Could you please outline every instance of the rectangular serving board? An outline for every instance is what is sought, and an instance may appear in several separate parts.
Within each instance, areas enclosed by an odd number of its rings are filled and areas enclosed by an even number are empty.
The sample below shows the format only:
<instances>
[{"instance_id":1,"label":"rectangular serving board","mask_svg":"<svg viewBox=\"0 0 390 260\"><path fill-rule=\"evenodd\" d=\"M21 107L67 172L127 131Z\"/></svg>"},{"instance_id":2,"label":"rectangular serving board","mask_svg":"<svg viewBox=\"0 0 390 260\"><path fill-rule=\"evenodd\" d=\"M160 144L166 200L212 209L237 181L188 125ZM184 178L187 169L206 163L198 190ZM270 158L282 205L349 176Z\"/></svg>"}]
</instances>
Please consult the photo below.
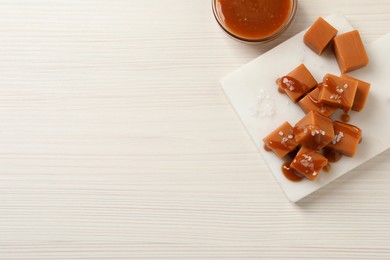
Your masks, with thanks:
<instances>
[{"instance_id":1,"label":"rectangular serving board","mask_svg":"<svg viewBox=\"0 0 390 260\"><path fill-rule=\"evenodd\" d=\"M303 37L305 30L233 72L222 79L221 84L224 91L266 163L287 197L291 202L296 202L386 150L390 147L390 125L387 121L390 113L390 34L385 35L373 43L365 46L370 60L368 66L349 74L372 84L366 106L362 112L350 112L351 119L350 123L359 126L363 131L363 139L354 158L344 157L338 162L331 165L331 170L327 173L322 172L315 183L305 179L300 182L291 182L284 177L281 171L282 161L271 152L266 152L263 147L263 138L284 122L288 121L293 125L303 117L304 113L298 105L291 102L287 96L279 94L275 83L276 79L286 74L297 66L302 63L306 65L318 82L322 81L323 75L330 73L339 75L340 71L334 55L330 48L320 56L311 51L303 42ZM338 30L339 35L354 29L342 14L335 14L324 18ZM339 117L341 113L337 113L335 119Z\"/></svg>"}]
</instances>

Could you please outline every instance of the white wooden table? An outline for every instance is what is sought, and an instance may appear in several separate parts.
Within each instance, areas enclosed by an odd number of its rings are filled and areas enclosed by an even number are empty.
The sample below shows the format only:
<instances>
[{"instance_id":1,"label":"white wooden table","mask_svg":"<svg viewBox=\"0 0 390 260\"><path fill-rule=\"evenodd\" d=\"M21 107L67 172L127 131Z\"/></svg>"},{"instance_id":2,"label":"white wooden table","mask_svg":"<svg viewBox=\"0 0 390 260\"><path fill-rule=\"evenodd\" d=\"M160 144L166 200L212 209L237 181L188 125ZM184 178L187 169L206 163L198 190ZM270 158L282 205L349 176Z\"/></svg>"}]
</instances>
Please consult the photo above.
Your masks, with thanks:
<instances>
[{"instance_id":1,"label":"white wooden table","mask_svg":"<svg viewBox=\"0 0 390 260\"><path fill-rule=\"evenodd\" d=\"M0 0L0 259L258 259L262 258L277 259L390 259L390 150L297 204L291 204L285 198L220 89L218 82L221 77L307 27L319 16L342 11L361 32L365 42L371 42L390 30L390 0L340 0L322 1L300 0L296 19L280 39L262 46L248 46L228 38L214 21L209 0L186 1L176 0L84 0L40 1Z\"/></svg>"}]
</instances>

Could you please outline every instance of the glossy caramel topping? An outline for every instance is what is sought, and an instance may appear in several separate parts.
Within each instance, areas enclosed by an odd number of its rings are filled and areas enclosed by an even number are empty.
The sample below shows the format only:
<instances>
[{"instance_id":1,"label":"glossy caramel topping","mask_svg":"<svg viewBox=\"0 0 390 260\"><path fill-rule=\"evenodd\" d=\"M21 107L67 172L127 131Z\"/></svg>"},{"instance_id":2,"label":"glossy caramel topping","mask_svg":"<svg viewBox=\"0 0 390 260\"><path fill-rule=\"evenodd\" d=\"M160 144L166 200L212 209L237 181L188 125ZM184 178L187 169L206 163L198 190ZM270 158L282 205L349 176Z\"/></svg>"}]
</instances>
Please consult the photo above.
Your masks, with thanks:
<instances>
[{"instance_id":1,"label":"glossy caramel topping","mask_svg":"<svg viewBox=\"0 0 390 260\"><path fill-rule=\"evenodd\" d=\"M302 84L296 79L292 77L288 76L283 76L280 80L280 86L283 90L287 90L291 92L300 93L306 93L306 89L303 84Z\"/></svg>"},{"instance_id":2,"label":"glossy caramel topping","mask_svg":"<svg viewBox=\"0 0 390 260\"><path fill-rule=\"evenodd\" d=\"M313 150L318 150L324 147L331 142L334 137L334 131L332 121L331 119L320 114L314 111L310 111L295 125L294 130L295 140L300 144L309 148Z\"/></svg>"},{"instance_id":3,"label":"glossy caramel topping","mask_svg":"<svg viewBox=\"0 0 390 260\"><path fill-rule=\"evenodd\" d=\"M272 149L266 144L264 144L264 150L268 152L272 152Z\"/></svg>"},{"instance_id":4,"label":"glossy caramel topping","mask_svg":"<svg viewBox=\"0 0 390 260\"><path fill-rule=\"evenodd\" d=\"M319 173L323 166L318 162L322 162L322 160L319 160L313 159L312 155L312 151L311 153L304 153L300 155L297 156L294 160L298 161L297 162L295 169L302 173L315 175Z\"/></svg>"},{"instance_id":5,"label":"glossy caramel topping","mask_svg":"<svg viewBox=\"0 0 390 260\"><path fill-rule=\"evenodd\" d=\"M337 108L329 106L328 105L319 103L318 99L320 91L320 88L316 88L308 94L298 102L300 106L305 113L309 113L311 111L315 111L327 117L329 117L335 112Z\"/></svg>"},{"instance_id":6,"label":"glossy caramel topping","mask_svg":"<svg viewBox=\"0 0 390 260\"><path fill-rule=\"evenodd\" d=\"M282 89L284 88L278 87L278 92L281 94L285 94L285 91Z\"/></svg>"},{"instance_id":7,"label":"glossy caramel topping","mask_svg":"<svg viewBox=\"0 0 390 260\"><path fill-rule=\"evenodd\" d=\"M267 136L263 139L265 145L264 147L266 151L272 150L278 157L282 158L290 152L294 150L298 145L298 144L295 140L293 132L293 127L287 122L285 122Z\"/></svg>"},{"instance_id":8,"label":"glossy caramel topping","mask_svg":"<svg viewBox=\"0 0 390 260\"><path fill-rule=\"evenodd\" d=\"M350 157L353 157L356 151L361 138L362 134L361 130L357 127L353 125L348 124L337 121L333 122L335 135L332 141L327 145L326 149L331 149L338 152Z\"/></svg>"},{"instance_id":9,"label":"glossy caramel topping","mask_svg":"<svg viewBox=\"0 0 390 260\"><path fill-rule=\"evenodd\" d=\"M318 152L312 150L305 147L302 147L292 162L290 166L298 172L302 174L306 177L311 180L315 180L322 169L328 162L328 160Z\"/></svg>"},{"instance_id":10,"label":"glossy caramel topping","mask_svg":"<svg viewBox=\"0 0 390 260\"><path fill-rule=\"evenodd\" d=\"M346 113L342 114L340 118L342 122L349 122L350 120L350 115Z\"/></svg>"},{"instance_id":11,"label":"glossy caramel topping","mask_svg":"<svg viewBox=\"0 0 390 260\"><path fill-rule=\"evenodd\" d=\"M349 124L341 123L335 120L334 125L337 125L337 129L336 133L343 132L343 133L353 137L360 140L361 139L361 135L362 133L361 129L353 125Z\"/></svg>"},{"instance_id":12,"label":"glossy caramel topping","mask_svg":"<svg viewBox=\"0 0 390 260\"><path fill-rule=\"evenodd\" d=\"M291 131L285 133L282 131L280 131L279 134L280 137L273 138L267 142L266 143L267 148L272 150L276 149L286 151L287 153L292 150L296 147L296 144L293 142L292 141L294 138L293 132Z\"/></svg>"},{"instance_id":13,"label":"glossy caramel topping","mask_svg":"<svg viewBox=\"0 0 390 260\"><path fill-rule=\"evenodd\" d=\"M351 108L352 108L357 89L357 81L343 78L330 74L325 74L323 81L319 86L320 89L319 102L325 104L343 109L346 114Z\"/></svg>"},{"instance_id":14,"label":"glossy caramel topping","mask_svg":"<svg viewBox=\"0 0 390 260\"><path fill-rule=\"evenodd\" d=\"M316 147L322 143L323 138L326 134L326 133L320 126L316 126L312 124L304 126L298 126L294 127L294 134L297 136L304 135L311 136L310 139L311 144L305 143L308 147L310 147L314 149L316 149Z\"/></svg>"},{"instance_id":15,"label":"glossy caramel topping","mask_svg":"<svg viewBox=\"0 0 390 260\"><path fill-rule=\"evenodd\" d=\"M305 177L303 176L297 172L292 168L290 166L291 162L285 162L282 166L282 172L287 179L294 182L298 182L302 180Z\"/></svg>"},{"instance_id":16,"label":"glossy caramel topping","mask_svg":"<svg viewBox=\"0 0 390 260\"><path fill-rule=\"evenodd\" d=\"M341 75L342 79L343 78L354 80L356 80L358 83L357 89L355 97L352 108L352 110L360 112L364 107L369 94L370 88L370 83L357 79L345 74Z\"/></svg>"},{"instance_id":17,"label":"glossy caramel topping","mask_svg":"<svg viewBox=\"0 0 390 260\"><path fill-rule=\"evenodd\" d=\"M323 170L326 172L329 172L331 170L331 166L328 162L328 164L324 166Z\"/></svg>"},{"instance_id":18,"label":"glossy caramel topping","mask_svg":"<svg viewBox=\"0 0 390 260\"><path fill-rule=\"evenodd\" d=\"M348 106L348 102L347 101L343 94L349 86L348 84L344 84L343 86L338 86L333 79L329 77L325 77L324 82L320 85L320 89L321 88L325 87L330 93L330 99L333 99L342 106Z\"/></svg>"},{"instance_id":19,"label":"glossy caramel topping","mask_svg":"<svg viewBox=\"0 0 390 260\"><path fill-rule=\"evenodd\" d=\"M317 82L312 75L308 69L304 64L301 64L295 68L286 75L280 78L276 82L278 86L282 88L289 97L294 103L298 102L303 96L317 86Z\"/></svg>"}]
</instances>

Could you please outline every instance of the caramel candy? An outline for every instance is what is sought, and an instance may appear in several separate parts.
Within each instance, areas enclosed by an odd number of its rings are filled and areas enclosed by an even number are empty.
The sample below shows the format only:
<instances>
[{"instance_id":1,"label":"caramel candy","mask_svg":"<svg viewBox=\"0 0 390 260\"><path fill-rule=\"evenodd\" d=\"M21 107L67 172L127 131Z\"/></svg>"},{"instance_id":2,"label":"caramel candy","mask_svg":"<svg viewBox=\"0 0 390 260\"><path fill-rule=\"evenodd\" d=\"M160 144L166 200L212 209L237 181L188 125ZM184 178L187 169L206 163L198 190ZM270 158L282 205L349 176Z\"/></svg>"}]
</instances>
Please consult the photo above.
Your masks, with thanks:
<instances>
[{"instance_id":1,"label":"caramel candy","mask_svg":"<svg viewBox=\"0 0 390 260\"><path fill-rule=\"evenodd\" d=\"M323 155L306 147L302 147L297 154L290 165L290 167L307 178L312 181L316 180L321 170L327 165L328 161Z\"/></svg>"},{"instance_id":2,"label":"caramel candy","mask_svg":"<svg viewBox=\"0 0 390 260\"><path fill-rule=\"evenodd\" d=\"M335 135L332 141L328 144L326 148L339 152L347 156L353 157L357 149L359 143L362 136L362 130L357 127L353 125L348 124L336 121L333 124Z\"/></svg>"},{"instance_id":3,"label":"caramel candy","mask_svg":"<svg viewBox=\"0 0 390 260\"><path fill-rule=\"evenodd\" d=\"M268 148L272 150L278 157L282 158L290 152L294 150L298 145L294 138L293 127L286 121L280 126L263 139L263 140L265 144L265 148Z\"/></svg>"},{"instance_id":4,"label":"caramel candy","mask_svg":"<svg viewBox=\"0 0 390 260\"><path fill-rule=\"evenodd\" d=\"M311 49L316 53L319 55L321 55L329 44L331 43L332 39L336 36L338 31L332 26L323 19L319 17L304 35L304 43Z\"/></svg>"},{"instance_id":5,"label":"caramel candy","mask_svg":"<svg viewBox=\"0 0 390 260\"><path fill-rule=\"evenodd\" d=\"M325 74L323 81L320 85L320 92L318 101L323 104L327 104L327 105L343 109L347 113L352 107L357 89L358 82L355 80L344 78L338 77L334 75L330 74Z\"/></svg>"},{"instance_id":6,"label":"caramel candy","mask_svg":"<svg viewBox=\"0 0 390 260\"><path fill-rule=\"evenodd\" d=\"M345 74L344 74L340 76L343 78L355 80L358 82L357 89L355 97L352 108L352 110L360 112L364 107L367 99L370 88L370 83L354 78Z\"/></svg>"},{"instance_id":7,"label":"caramel candy","mask_svg":"<svg viewBox=\"0 0 390 260\"><path fill-rule=\"evenodd\" d=\"M301 64L292 71L286 75L277 80L277 84L281 87L294 103L295 103L303 96L316 86L317 82L309 71L304 64Z\"/></svg>"},{"instance_id":8,"label":"caramel candy","mask_svg":"<svg viewBox=\"0 0 390 260\"><path fill-rule=\"evenodd\" d=\"M298 103L304 112L307 113L311 111L315 111L327 117L330 117L336 110L336 108L324 104L320 104L318 100L320 91L319 88L316 88L308 94L298 102Z\"/></svg>"},{"instance_id":9,"label":"caramel candy","mask_svg":"<svg viewBox=\"0 0 390 260\"><path fill-rule=\"evenodd\" d=\"M334 49L335 53L340 69L342 73L346 73L358 69L367 65L369 60L363 44L358 31L354 30L337 36L334 39Z\"/></svg>"},{"instance_id":10,"label":"caramel candy","mask_svg":"<svg viewBox=\"0 0 390 260\"><path fill-rule=\"evenodd\" d=\"M318 150L324 147L332 141L334 137L334 132L332 123L331 119L320 114L317 112L311 111L297 123L294 128L295 139L298 143L303 145L310 149L314 150Z\"/></svg>"}]
</instances>

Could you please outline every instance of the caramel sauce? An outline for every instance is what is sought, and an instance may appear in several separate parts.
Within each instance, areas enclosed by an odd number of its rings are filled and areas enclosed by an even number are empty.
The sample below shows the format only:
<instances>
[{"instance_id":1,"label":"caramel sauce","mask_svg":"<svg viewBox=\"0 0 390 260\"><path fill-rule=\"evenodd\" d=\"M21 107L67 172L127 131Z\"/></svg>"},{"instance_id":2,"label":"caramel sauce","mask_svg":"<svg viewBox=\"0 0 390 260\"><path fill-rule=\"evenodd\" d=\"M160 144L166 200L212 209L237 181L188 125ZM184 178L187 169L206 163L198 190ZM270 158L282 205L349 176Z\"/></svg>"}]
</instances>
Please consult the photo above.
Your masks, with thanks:
<instances>
[{"instance_id":1,"label":"caramel sauce","mask_svg":"<svg viewBox=\"0 0 390 260\"><path fill-rule=\"evenodd\" d=\"M331 166L329 163L323 167L323 169L325 172L329 172L331 170Z\"/></svg>"},{"instance_id":2,"label":"caramel sauce","mask_svg":"<svg viewBox=\"0 0 390 260\"><path fill-rule=\"evenodd\" d=\"M295 170L290 167L291 162L285 162L282 166L282 168L281 168L284 175L287 179L294 182L298 182L302 180L305 177L303 176L295 171Z\"/></svg>"},{"instance_id":3,"label":"caramel sauce","mask_svg":"<svg viewBox=\"0 0 390 260\"><path fill-rule=\"evenodd\" d=\"M284 88L283 90L281 87L278 87L278 92L281 94L285 94Z\"/></svg>"},{"instance_id":4,"label":"caramel sauce","mask_svg":"<svg viewBox=\"0 0 390 260\"><path fill-rule=\"evenodd\" d=\"M294 160L295 162L295 160L299 162L305 161L307 163L300 163L294 164L294 168L299 172L311 174L314 173L313 175L319 173L323 167L322 161L323 162L325 161L323 160L317 160L313 157L311 155L315 152L313 151L309 153L304 153L296 156ZM309 156L312 159L308 159Z\"/></svg>"},{"instance_id":5,"label":"caramel sauce","mask_svg":"<svg viewBox=\"0 0 390 260\"><path fill-rule=\"evenodd\" d=\"M320 133L320 134L311 135L310 143L305 143L305 147L306 146L311 149L316 150L323 142L325 136L322 134L321 134L322 129L316 126L309 124L311 125L303 126L304 127L299 126L295 126L293 130L294 130L294 135L297 136L304 135L308 132L311 133L309 132L315 131Z\"/></svg>"},{"instance_id":6,"label":"caramel sauce","mask_svg":"<svg viewBox=\"0 0 390 260\"><path fill-rule=\"evenodd\" d=\"M361 130L357 127L352 125L348 125L351 127L346 127L340 123L338 124L337 124L338 132L341 131L345 134L349 135L355 138L361 138ZM337 121L335 122L336 124L337 122Z\"/></svg>"},{"instance_id":7,"label":"caramel sauce","mask_svg":"<svg viewBox=\"0 0 390 260\"><path fill-rule=\"evenodd\" d=\"M217 12L225 26L234 34L243 38L252 39L264 38L273 35L281 29L288 19L292 10L292 0L217 0Z\"/></svg>"},{"instance_id":8,"label":"caramel sauce","mask_svg":"<svg viewBox=\"0 0 390 260\"><path fill-rule=\"evenodd\" d=\"M342 114L340 118L342 122L346 122L345 123L350 121L350 115L346 113L345 113L343 114Z\"/></svg>"},{"instance_id":9,"label":"caramel sauce","mask_svg":"<svg viewBox=\"0 0 390 260\"><path fill-rule=\"evenodd\" d=\"M287 91L298 93L306 93L306 87L299 82L299 81L292 77L288 76L283 76L280 80L279 85L284 91L289 90Z\"/></svg>"},{"instance_id":10,"label":"caramel sauce","mask_svg":"<svg viewBox=\"0 0 390 260\"><path fill-rule=\"evenodd\" d=\"M325 77L324 82L318 86L321 87L319 88L326 87L329 92L333 94L330 95L333 95L339 104L343 107L348 107L348 103L343 94L342 94L347 87L348 89L348 84L345 88L345 86L338 86L333 79L329 78L330 77ZM345 114L347 111L348 113L348 109L344 109Z\"/></svg>"},{"instance_id":11,"label":"caramel sauce","mask_svg":"<svg viewBox=\"0 0 390 260\"><path fill-rule=\"evenodd\" d=\"M273 150L266 144L264 144L264 150L268 152L271 152Z\"/></svg>"},{"instance_id":12,"label":"caramel sauce","mask_svg":"<svg viewBox=\"0 0 390 260\"><path fill-rule=\"evenodd\" d=\"M287 131L279 131L282 133L278 133L272 136L269 136L267 140L265 142L264 149L267 151L277 150L282 151L286 154L291 151L295 149L297 145L293 134L293 130L292 128Z\"/></svg>"},{"instance_id":13,"label":"caramel sauce","mask_svg":"<svg viewBox=\"0 0 390 260\"><path fill-rule=\"evenodd\" d=\"M310 99L313 103L318 104L318 99L313 96L312 91L311 93L307 94Z\"/></svg>"},{"instance_id":14,"label":"caramel sauce","mask_svg":"<svg viewBox=\"0 0 390 260\"><path fill-rule=\"evenodd\" d=\"M275 149L278 149L284 151L289 151L295 148L295 144L291 142L287 141L285 142L272 140L272 141L267 142L264 146L264 149L267 151L271 151Z\"/></svg>"},{"instance_id":15,"label":"caramel sauce","mask_svg":"<svg viewBox=\"0 0 390 260\"><path fill-rule=\"evenodd\" d=\"M320 104L318 101L318 94L315 98L313 95L313 91L306 95L308 96L311 102L312 102L318 106L322 114L327 113L328 113L328 110L324 104Z\"/></svg>"},{"instance_id":16,"label":"caramel sauce","mask_svg":"<svg viewBox=\"0 0 390 260\"><path fill-rule=\"evenodd\" d=\"M327 158L328 160L328 162L334 163L338 161L342 158L342 154L341 153L336 151L332 149L327 149L326 147L323 151L323 156Z\"/></svg>"}]
</instances>

